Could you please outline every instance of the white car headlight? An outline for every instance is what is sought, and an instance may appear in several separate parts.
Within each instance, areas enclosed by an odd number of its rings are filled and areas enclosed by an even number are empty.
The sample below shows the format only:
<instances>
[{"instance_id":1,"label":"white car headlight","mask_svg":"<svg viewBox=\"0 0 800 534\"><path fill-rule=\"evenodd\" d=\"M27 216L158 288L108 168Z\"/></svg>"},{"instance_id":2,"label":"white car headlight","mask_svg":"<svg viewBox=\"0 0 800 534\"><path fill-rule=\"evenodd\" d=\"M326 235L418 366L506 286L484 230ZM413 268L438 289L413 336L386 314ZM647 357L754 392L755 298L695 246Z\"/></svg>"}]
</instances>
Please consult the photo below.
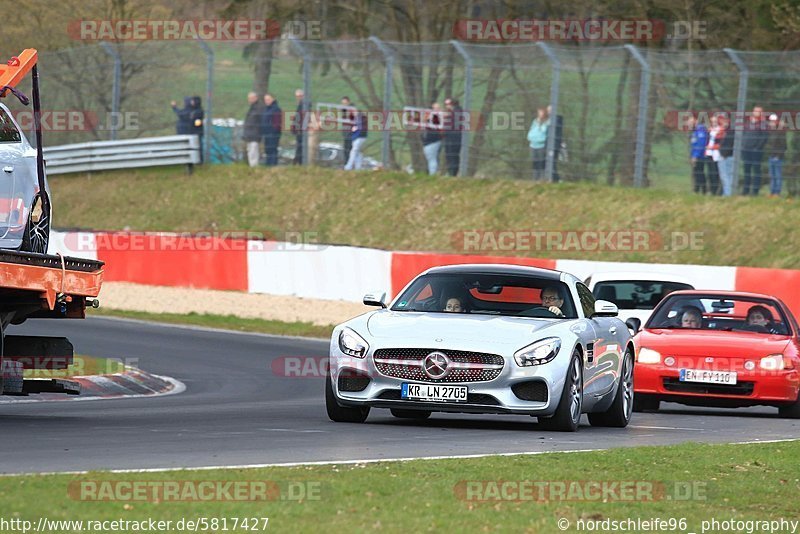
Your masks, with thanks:
<instances>
[{"instance_id":1,"label":"white car headlight","mask_svg":"<svg viewBox=\"0 0 800 534\"><path fill-rule=\"evenodd\" d=\"M549 362L555 358L559 351L561 344L561 339L554 337L543 339L524 348L519 350L514 354L514 358L517 364L522 367L526 366L541 365Z\"/></svg>"},{"instance_id":2,"label":"white car headlight","mask_svg":"<svg viewBox=\"0 0 800 534\"><path fill-rule=\"evenodd\" d=\"M367 342L353 330L349 328L343 328L340 332L338 340L340 349L344 354L358 358L364 358L368 350L369 346Z\"/></svg>"},{"instance_id":3,"label":"white car headlight","mask_svg":"<svg viewBox=\"0 0 800 534\"><path fill-rule=\"evenodd\" d=\"M638 358L638 362L645 364L656 364L661 363L661 354L654 350L643 347L639 349Z\"/></svg>"},{"instance_id":4,"label":"white car headlight","mask_svg":"<svg viewBox=\"0 0 800 534\"><path fill-rule=\"evenodd\" d=\"M778 371L784 369L784 360L782 354L774 354L763 358L760 361L760 367L765 370L772 371Z\"/></svg>"}]
</instances>

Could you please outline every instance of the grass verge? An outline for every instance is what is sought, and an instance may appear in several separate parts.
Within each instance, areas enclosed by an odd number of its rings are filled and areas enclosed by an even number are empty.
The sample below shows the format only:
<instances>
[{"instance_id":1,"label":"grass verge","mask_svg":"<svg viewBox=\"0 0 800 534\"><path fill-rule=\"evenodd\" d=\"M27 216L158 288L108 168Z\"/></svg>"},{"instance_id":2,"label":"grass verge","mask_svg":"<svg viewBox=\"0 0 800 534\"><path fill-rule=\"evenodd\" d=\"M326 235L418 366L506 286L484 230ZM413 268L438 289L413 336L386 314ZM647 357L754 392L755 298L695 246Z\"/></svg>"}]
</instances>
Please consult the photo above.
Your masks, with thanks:
<instances>
[{"instance_id":1,"label":"grass verge","mask_svg":"<svg viewBox=\"0 0 800 534\"><path fill-rule=\"evenodd\" d=\"M299 232L321 243L338 243L395 250L465 252L464 231L649 231L655 234L635 247L623 245L595 251L589 246L563 248L542 242L518 243L510 250L503 250L500 243L485 240L478 243L482 254L640 262L677 263L795 268L800 264L800 248L796 230L800 225L800 211L796 203L787 199L740 197L722 198L644 189L621 188L589 183L541 184L511 179L467 179L388 172L349 172L320 168L251 168L239 165L204 165L189 177L181 167L57 176L51 180L59 227L120 230L202 232L247 231L286 238L288 232ZM690 247L688 239L695 234L699 236Z\"/></svg>"},{"instance_id":2,"label":"grass verge","mask_svg":"<svg viewBox=\"0 0 800 534\"><path fill-rule=\"evenodd\" d=\"M243 532L241 518L269 518L268 530L292 532L318 532L322 524L328 532L380 530L395 532L445 530L455 532L577 532L578 520L593 521L636 519L674 521L676 527L657 529L676 532L701 532L702 521L797 519L796 496L800 488L797 466L800 461L799 442L750 445L720 445L688 444L666 447L621 448L605 451L524 456L381 463L377 464L119 474L95 472L84 475L60 475L0 477L0 496L4 517L32 521L35 526L42 515L51 520L137 521L151 519L176 522L207 518L205 529L201 523L197 531L224 531L221 521L225 517L228 531ZM199 498L199 482L212 482L216 488L229 481L255 481L247 488L269 488L254 493L272 500L247 502L239 500L174 501L145 488L141 499L130 499L132 480L164 488L163 482L181 482L180 489L172 494ZM607 490L605 500L586 489L591 483L618 490ZM639 489L626 496L619 488L634 481ZM534 488L520 500L514 490L527 485ZM124 498L117 500L94 500L103 497ZM239 518L239 528L233 529L234 518ZM748 531L743 526L725 531ZM532 482L550 482L547 488ZM216 529L210 523L214 517L218 521ZM260 519L256 531L263 531Z\"/></svg>"},{"instance_id":3,"label":"grass verge","mask_svg":"<svg viewBox=\"0 0 800 534\"><path fill-rule=\"evenodd\" d=\"M198 314L193 312L186 314L152 313L146 312L116 310L106 309L91 310L89 314L94 315L127 318L162 323L188 325L223 329L244 332L251 332L287 336L295 336L317 338L329 338L334 325L322 326L306 322L285 322L272 320L254 319L243 318L231 315Z\"/></svg>"}]
</instances>

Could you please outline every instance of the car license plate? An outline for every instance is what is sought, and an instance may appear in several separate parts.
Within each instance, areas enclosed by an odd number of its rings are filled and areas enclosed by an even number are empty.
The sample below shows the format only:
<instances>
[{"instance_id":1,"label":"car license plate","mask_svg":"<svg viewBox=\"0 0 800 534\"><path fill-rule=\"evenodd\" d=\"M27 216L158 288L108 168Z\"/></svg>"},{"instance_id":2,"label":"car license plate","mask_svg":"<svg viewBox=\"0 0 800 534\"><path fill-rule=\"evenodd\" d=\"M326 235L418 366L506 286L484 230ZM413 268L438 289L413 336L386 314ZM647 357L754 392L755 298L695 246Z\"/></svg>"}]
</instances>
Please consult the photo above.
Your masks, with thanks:
<instances>
[{"instance_id":1,"label":"car license plate","mask_svg":"<svg viewBox=\"0 0 800 534\"><path fill-rule=\"evenodd\" d=\"M682 369L681 368L679 380L685 382L691 382L708 383L730 385L735 385L737 382L737 373L735 372L716 371L704 370Z\"/></svg>"},{"instance_id":2,"label":"car license plate","mask_svg":"<svg viewBox=\"0 0 800 534\"><path fill-rule=\"evenodd\" d=\"M468 387L464 386L433 384L425 384L403 383L401 387L401 399L437 402L467 402Z\"/></svg>"}]
</instances>

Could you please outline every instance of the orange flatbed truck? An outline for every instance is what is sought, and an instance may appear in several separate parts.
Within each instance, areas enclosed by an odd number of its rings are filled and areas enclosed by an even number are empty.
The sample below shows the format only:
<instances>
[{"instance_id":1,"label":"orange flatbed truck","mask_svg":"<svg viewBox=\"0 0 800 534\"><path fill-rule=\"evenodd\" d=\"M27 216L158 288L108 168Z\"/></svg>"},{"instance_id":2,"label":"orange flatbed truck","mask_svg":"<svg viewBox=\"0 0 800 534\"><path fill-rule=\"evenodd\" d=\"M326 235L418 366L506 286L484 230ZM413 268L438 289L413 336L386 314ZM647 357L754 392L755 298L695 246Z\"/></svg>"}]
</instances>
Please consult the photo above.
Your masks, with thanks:
<instances>
[{"instance_id":1,"label":"orange flatbed truck","mask_svg":"<svg viewBox=\"0 0 800 534\"><path fill-rule=\"evenodd\" d=\"M79 383L57 379L23 379L24 369L42 369L55 370L66 369L73 361L73 347L67 339L62 337L5 335L8 325L23 323L27 318L84 318L87 306L97 307L103 272L103 262L94 260L0 249L0 395L27 395L33 393L63 393L75 395L80 393ZM37 167L40 191L46 191L42 150L41 123L37 62L38 56L35 49L26 49L18 56L11 58L6 65L0 64L0 98L4 96L22 81L28 73L32 74L34 121L37 151Z\"/></svg>"}]
</instances>

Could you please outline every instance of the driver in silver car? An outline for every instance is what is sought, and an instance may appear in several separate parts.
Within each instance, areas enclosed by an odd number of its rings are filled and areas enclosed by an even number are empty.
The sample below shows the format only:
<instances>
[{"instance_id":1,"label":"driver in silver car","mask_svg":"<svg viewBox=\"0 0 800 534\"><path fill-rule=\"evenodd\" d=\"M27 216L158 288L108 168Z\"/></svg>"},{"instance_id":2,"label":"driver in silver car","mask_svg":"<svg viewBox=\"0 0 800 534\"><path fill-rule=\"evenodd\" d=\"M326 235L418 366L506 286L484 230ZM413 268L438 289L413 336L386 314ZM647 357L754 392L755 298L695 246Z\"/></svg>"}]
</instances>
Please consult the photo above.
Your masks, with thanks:
<instances>
[{"instance_id":1,"label":"driver in silver car","mask_svg":"<svg viewBox=\"0 0 800 534\"><path fill-rule=\"evenodd\" d=\"M561 309L564 303L564 300L557 287L550 286L543 289L541 293L542 305L548 309L552 313L558 316L562 316L564 315Z\"/></svg>"}]
</instances>

